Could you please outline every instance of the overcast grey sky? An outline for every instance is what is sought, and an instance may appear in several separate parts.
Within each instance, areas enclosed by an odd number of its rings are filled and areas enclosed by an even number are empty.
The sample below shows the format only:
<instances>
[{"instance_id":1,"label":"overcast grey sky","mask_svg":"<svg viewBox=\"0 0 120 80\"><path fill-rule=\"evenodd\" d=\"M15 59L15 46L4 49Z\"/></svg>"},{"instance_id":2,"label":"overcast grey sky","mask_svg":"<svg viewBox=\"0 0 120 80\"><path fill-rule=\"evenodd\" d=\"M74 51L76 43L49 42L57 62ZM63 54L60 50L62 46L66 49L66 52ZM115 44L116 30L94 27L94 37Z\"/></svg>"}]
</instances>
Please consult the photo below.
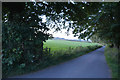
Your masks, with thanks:
<instances>
[{"instance_id":1,"label":"overcast grey sky","mask_svg":"<svg viewBox=\"0 0 120 80\"><path fill-rule=\"evenodd\" d=\"M61 31L53 32L55 31L54 27L53 29L49 29L51 30L47 32L53 35L53 37L58 37L68 39L77 39L79 38L75 37L74 36L72 33L72 29L69 30L69 34L68 36L65 32L68 30L62 29ZM42 21L42 22L46 22L46 18L44 14L42 17L41 15Z\"/></svg>"},{"instance_id":2,"label":"overcast grey sky","mask_svg":"<svg viewBox=\"0 0 120 80\"><path fill-rule=\"evenodd\" d=\"M67 31L64 29L60 30L62 31L54 32L56 30L52 29L48 32L54 35L52 36L54 37L58 37L68 39L79 39L76 37L74 37L73 33L72 35L72 30L69 31L69 35L68 36L65 32Z\"/></svg>"}]
</instances>

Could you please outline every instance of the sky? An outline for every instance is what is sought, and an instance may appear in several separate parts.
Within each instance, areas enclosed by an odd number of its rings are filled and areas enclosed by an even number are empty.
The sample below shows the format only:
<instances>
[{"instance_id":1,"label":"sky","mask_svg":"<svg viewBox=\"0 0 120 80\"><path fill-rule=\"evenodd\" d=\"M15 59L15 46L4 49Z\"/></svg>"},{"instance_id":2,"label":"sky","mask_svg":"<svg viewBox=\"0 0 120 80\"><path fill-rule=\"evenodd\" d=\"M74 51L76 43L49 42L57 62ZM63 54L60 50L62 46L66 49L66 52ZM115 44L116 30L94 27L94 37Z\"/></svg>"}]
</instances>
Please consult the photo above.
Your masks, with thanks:
<instances>
[{"instance_id":1,"label":"sky","mask_svg":"<svg viewBox=\"0 0 120 80\"><path fill-rule=\"evenodd\" d=\"M79 40L78 37L74 37L74 33L73 35L72 32L74 30L70 29L69 31L69 35L66 34L67 29L66 31L66 29L61 29L61 31L54 32L57 31L53 28L54 29L51 29L47 32L53 35L53 37L57 37L62 38L73 40ZM42 19L42 22L46 22L46 17L47 16L43 15L39 17L43 18ZM91 41L89 38L88 41ZM85 40L87 40L86 37ZM81 40L85 41L82 39L81 39ZM67 25L68 25L68 24L67 23ZM83 30L83 32L84 32L84 31Z\"/></svg>"},{"instance_id":2,"label":"sky","mask_svg":"<svg viewBox=\"0 0 120 80\"><path fill-rule=\"evenodd\" d=\"M47 32L54 35L53 36L53 37L57 37L71 40L79 40L78 37L74 37L74 34L72 34L72 30L69 31L69 35L68 36L65 32L67 31L64 29L60 30L62 31L54 32L56 30L52 29L49 31ZM85 40L81 39L83 41L87 41L87 39L86 37ZM91 41L89 38L88 41L92 42Z\"/></svg>"},{"instance_id":3,"label":"sky","mask_svg":"<svg viewBox=\"0 0 120 80\"><path fill-rule=\"evenodd\" d=\"M69 35L68 36L65 32L68 30L62 29L61 31L55 32L54 33L55 29L49 29L51 30L47 32L53 35L53 37L56 37L68 39L79 39L76 37L74 37L73 33L72 35L72 30L69 31ZM46 16L44 15L39 17L43 18L42 19L42 22L46 22Z\"/></svg>"},{"instance_id":4,"label":"sky","mask_svg":"<svg viewBox=\"0 0 120 80\"><path fill-rule=\"evenodd\" d=\"M64 29L60 30L62 31L54 32L56 30L52 29L48 32L51 34L53 34L53 37L56 37L68 39L79 39L77 37L73 37L75 36L73 35L71 30L70 29L69 34L68 36L65 32L67 31Z\"/></svg>"}]
</instances>

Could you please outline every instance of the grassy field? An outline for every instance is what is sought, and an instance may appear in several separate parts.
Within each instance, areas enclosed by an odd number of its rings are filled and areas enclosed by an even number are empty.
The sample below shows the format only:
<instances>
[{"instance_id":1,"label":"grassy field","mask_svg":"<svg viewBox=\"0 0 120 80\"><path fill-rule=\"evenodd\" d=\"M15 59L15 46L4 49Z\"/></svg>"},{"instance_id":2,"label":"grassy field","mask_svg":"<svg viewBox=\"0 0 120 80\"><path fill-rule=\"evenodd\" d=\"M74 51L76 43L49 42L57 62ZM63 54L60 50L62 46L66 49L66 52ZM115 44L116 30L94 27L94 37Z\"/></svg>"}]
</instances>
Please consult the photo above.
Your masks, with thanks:
<instances>
[{"instance_id":1,"label":"grassy field","mask_svg":"<svg viewBox=\"0 0 120 80\"><path fill-rule=\"evenodd\" d=\"M51 51L55 51L66 50L71 47L71 48L75 48L80 46L84 47L89 46L94 46L99 44L95 43L83 42L72 41L62 40L61 40L47 40L44 44L44 48L47 48L45 47L51 48Z\"/></svg>"}]
</instances>

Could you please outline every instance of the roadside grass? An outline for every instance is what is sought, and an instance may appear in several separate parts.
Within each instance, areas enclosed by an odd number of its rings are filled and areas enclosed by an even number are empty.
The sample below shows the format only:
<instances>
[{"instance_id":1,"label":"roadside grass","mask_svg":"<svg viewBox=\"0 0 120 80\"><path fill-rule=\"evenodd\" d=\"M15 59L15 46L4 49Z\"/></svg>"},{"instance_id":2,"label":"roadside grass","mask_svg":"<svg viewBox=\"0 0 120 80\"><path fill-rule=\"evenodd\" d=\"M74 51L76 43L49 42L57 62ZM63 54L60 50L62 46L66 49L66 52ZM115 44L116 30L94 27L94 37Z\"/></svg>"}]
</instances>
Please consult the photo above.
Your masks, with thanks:
<instances>
[{"instance_id":1,"label":"roadside grass","mask_svg":"<svg viewBox=\"0 0 120 80\"><path fill-rule=\"evenodd\" d=\"M52 49L53 47L53 51L50 52L50 54L47 54L43 57L45 58L38 63L28 64L30 65L28 65L23 68L18 68L18 67L17 65L14 69L7 73L8 74L2 77L9 77L13 76L26 74L29 73L36 72L36 71L44 69L51 66L56 65L61 63L75 58L86 54L97 49L98 48L102 47L102 46L95 43L96 44L92 43L89 43L91 44L87 43L81 42L79 44L75 42L75 44L73 45L74 42L70 42L72 43L65 41L66 42L62 41L61 42L59 41L55 41L57 42L52 41L55 42L51 45L48 42L47 45L49 44L49 46L51 46L50 48ZM75 45L79 45L80 46L75 46ZM71 47L72 45L74 47ZM54 47L56 46L57 48ZM58 48L60 47L61 49ZM66 48L68 49L63 49ZM66 46L67 44L67 48ZM71 46L70 45L71 43Z\"/></svg>"},{"instance_id":2,"label":"roadside grass","mask_svg":"<svg viewBox=\"0 0 120 80\"><path fill-rule=\"evenodd\" d=\"M105 49L105 54L106 60L108 64L109 68L110 67L112 74L112 78L120 78L120 76L118 76L118 68L120 68L120 65L118 65L118 50L115 48L111 48L107 46Z\"/></svg>"}]
</instances>

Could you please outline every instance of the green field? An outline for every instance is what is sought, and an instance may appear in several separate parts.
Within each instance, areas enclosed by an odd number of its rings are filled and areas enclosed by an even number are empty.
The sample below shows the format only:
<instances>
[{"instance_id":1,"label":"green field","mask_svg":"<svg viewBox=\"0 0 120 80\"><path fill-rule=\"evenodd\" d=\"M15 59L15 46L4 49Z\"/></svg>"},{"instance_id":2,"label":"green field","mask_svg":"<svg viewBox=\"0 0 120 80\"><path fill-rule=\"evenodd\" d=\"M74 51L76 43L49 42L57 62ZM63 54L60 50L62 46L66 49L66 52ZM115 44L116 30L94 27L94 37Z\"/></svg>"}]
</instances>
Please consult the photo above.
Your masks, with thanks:
<instances>
[{"instance_id":1,"label":"green field","mask_svg":"<svg viewBox=\"0 0 120 80\"><path fill-rule=\"evenodd\" d=\"M44 44L44 48L47 48L45 47L50 48L51 48L51 51L56 51L63 50L67 50L69 47L74 48L81 46L84 47L89 46L93 46L98 45L98 43L94 43L84 42L70 41L64 40L47 40Z\"/></svg>"}]
</instances>

